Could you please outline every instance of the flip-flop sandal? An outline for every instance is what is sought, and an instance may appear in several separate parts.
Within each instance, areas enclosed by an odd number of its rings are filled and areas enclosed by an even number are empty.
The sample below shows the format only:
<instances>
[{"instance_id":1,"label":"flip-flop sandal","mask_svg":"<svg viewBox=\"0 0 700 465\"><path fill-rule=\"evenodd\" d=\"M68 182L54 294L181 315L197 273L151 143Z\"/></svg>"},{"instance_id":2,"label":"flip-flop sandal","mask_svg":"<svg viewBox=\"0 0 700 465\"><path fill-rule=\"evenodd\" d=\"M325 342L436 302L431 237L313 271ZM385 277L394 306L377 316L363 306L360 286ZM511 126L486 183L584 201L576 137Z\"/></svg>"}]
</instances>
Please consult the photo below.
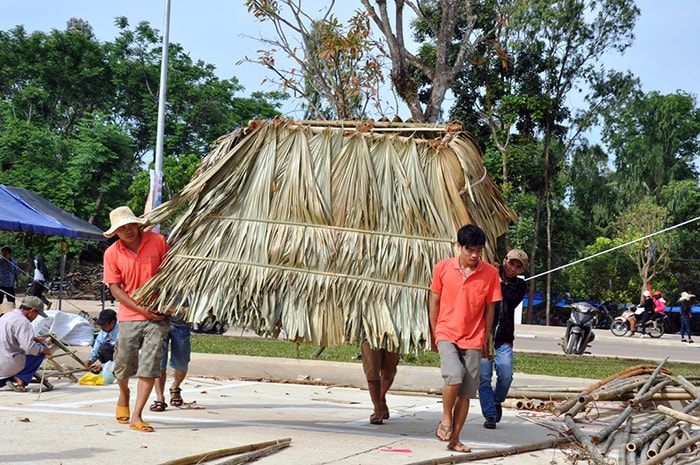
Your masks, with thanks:
<instances>
[{"instance_id":1,"label":"flip-flop sandal","mask_svg":"<svg viewBox=\"0 0 700 465\"><path fill-rule=\"evenodd\" d=\"M162 412L166 410L167 408L167 404L163 401L156 400L150 405L149 410L153 412Z\"/></svg>"},{"instance_id":2,"label":"flip-flop sandal","mask_svg":"<svg viewBox=\"0 0 700 465\"><path fill-rule=\"evenodd\" d=\"M438 427L435 433L436 436L439 440L444 441L449 441L451 438L452 431L452 427L451 426L447 426L441 423L439 423ZM440 435L442 432L443 436Z\"/></svg>"},{"instance_id":3,"label":"flip-flop sandal","mask_svg":"<svg viewBox=\"0 0 700 465\"><path fill-rule=\"evenodd\" d=\"M130 419L130 411L129 406L121 406L117 405L116 408L116 418L117 422L121 424L125 424L129 423Z\"/></svg>"},{"instance_id":4,"label":"flip-flop sandal","mask_svg":"<svg viewBox=\"0 0 700 465\"><path fill-rule=\"evenodd\" d=\"M470 448L462 443L460 442L456 442L456 443L447 445L447 449L456 452L464 453L468 453L472 452Z\"/></svg>"},{"instance_id":5,"label":"flip-flop sandal","mask_svg":"<svg viewBox=\"0 0 700 465\"><path fill-rule=\"evenodd\" d=\"M385 420L390 418L390 413L388 409L382 411L382 419L384 419Z\"/></svg>"},{"instance_id":6,"label":"flip-flop sandal","mask_svg":"<svg viewBox=\"0 0 700 465\"><path fill-rule=\"evenodd\" d=\"M18 392L28 392L26 385L12 381L7 381L7 383L6 383L13 391Z\"/></svg>"},{"instance_id":7,"label":"flip-flop sandal","mask_svg":"<svg viewBox=\"0 0 700 465\"><path fill-rule=\"evenodd\" d=\"M133 424L130 425L130 429L141 432L154 432L154 428L148 423L143 421L140 421L139 423Z\"/></svg>"},{"instance_id":8,"label":"flip-flop sandal","mask_svg":"<svg viewBox=\"0 0 700 465\"><path fill-rule=\"evenodd\" d=\"M381 425L383 424L383 420L381 414L374 413L370 416L369 421L369 423L375 425Z\"/></svg>"},{"instance_id":9,"label":"flip-flop sandal","mask_svg":"<svg viewBox=\"0 0 700 465\"><path fill-rule=\"evenodd\" d=\"M176 407L180 407L182 406L184 402L181 396L181 389L179 388L171 388L169 391L171 396L170 403L171 406Z\"/></svg>"}]
</instances>

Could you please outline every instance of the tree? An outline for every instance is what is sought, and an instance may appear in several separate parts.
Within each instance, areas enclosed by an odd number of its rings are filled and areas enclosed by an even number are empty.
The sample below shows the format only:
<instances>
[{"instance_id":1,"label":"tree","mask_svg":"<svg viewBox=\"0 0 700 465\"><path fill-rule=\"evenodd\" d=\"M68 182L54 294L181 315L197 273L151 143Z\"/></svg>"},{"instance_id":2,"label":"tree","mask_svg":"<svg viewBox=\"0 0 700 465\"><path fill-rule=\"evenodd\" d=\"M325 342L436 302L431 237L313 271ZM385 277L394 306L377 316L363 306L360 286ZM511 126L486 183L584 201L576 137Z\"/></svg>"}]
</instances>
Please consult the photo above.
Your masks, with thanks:
<instances>
[{"instance_id":1,"label":"tree","mask_svg":"<svg viewBox=\"0 0 700 465\"><path fill-rule=\"evenodd\" d=\"M615 110L606 115L603 135L614 156L620 195L625 203L633 203L642 196L658 194L668 182L697 178L698 174L694 159L700 150L700 110L697 106L695 97L679 90L675 94L662 95L657 92L634 96L626 105L618 105Z\"/></svg>"},{"instance_id":2,"label":"tree","mask_svg":"<svg viewBox=\"0 0 700 465\"><path fill-rule=\"evenodd\" d=\"M246 0L247 7L259 20L272 23L277 35L274 39L259 37L260 41L276 48L262 51L257 60L247 57L242 61L252 61L263 65L273 72L274 76L271 81L277 83L285 91L290 90L297 96L305 100L306 118L336 119L361 119L367 116L367 107L372 101L378 110L381 106L378 94L378 87L383 81L381 58L373 53L373 43L370 38L370 26L368 17L358 12L344 26L331 12L336 1L331 0L319 20L312 18L301 9L301 2L290 0L273 1L267 0ZM293 67L288 69L275 58L278 47L293 63Z\"/></svg>"},{"instance_id":3,"label":"tree","mask_svg":"<svg viewBox=\"0 0 700 465\"><path fill-rule=\"evenodd\" d=\"M170 43L169 48L168 101L166 106L164 152L165 156L176 156L184 154L195 153L203 157L208 153L210 144L218 138L254 118L269 118L280 114L277 110L279 94L255 94L249 99L234 97L243 89L236 79L222 80L215 76L215 66L199 61L194 63L179 43ZM135 144L134 161L142 164L144 155L155 151L161 52L161 36L145 21L130 30L127 18L121 17L115 21L121 32L114 42L105 44L109 65L116 81L120 83L115 96L113 116L114 122L127 129Z\"/></svg>"},{"instance_id":4,"label":"tree","mask_svg":"<svg viewBox=\"0 0 700 465\"><path fill-rule=\"evenodd\" d=\"M631 0L607 0L591 3L581 0L569 0L558 3L558 8L553 8L550 0L536 0L526 1L514 0L507 25L516 32L498 37L518 37L517 41L498 43L491 55L501 58L503 66L518 68L511 60L518 58L526 61L522 74L527 75L527 66L537 71L526 81L522 81L530 98L520 100L503 91L499 106L492 103L489 111L504 111L516 103L520 131L531 131L542 140L542 171L544 181L538 193L539 206L535 213L535 227L531 257L531 272L534 271L542 208L545 216L546 254L546 269L552 269L552 206L561 200L565 191L557 180L573 147L580 135L594 120L590 113L581 112L573 117L566 101L567 96L573 91L599 78L600 74L596 69L598 59L612 50L622 51L631 44L633 26L640 11ZM549 322L551 284L551 274L546 274L546 317ZM517 87L501 87L501 89L517 91ZM531 294L534 290L534 280L531 284Z\"/></svg>"},{"instance_id":5,"label":"tree","mask_svg":"<svg viewBox=\"0 0 700 465\"><path fill-rule=\"evenodd\" d=\"M624 249L627 256L636 266L641 282L640 293L648 288L652 279L667 268L670 262L670 254L677 242L677 231L668 231L642 240L628 246ZM622 241L627 242L657 233L669 226L672 219L667 209L654 203L650 198L644 198L639 203L632 205L618 217L615 226L617 233L616 237Z\"/></svg>"}]
</instances>

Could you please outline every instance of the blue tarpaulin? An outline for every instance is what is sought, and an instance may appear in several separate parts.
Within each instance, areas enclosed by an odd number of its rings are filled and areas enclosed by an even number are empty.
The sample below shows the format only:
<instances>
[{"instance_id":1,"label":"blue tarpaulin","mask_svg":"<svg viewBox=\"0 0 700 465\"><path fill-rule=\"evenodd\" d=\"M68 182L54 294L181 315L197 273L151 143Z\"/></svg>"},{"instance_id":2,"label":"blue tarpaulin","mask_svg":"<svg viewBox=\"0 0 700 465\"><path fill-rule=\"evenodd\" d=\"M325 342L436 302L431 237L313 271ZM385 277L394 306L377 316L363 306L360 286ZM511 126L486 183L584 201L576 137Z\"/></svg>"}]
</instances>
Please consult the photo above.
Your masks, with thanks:
<instances>
[{"instance_id":1,"label":"blue tarpaulin","mask_svg":"<svg viewBox=\"0 0 700 465\"><path fill-rule=\"evenodd\" d=\"M45 235L53 235L84 240L102 241L106 240L99 228L63 210L26 189L6 186L0 184L0 230L28 232Z\"/></svg>"}]
</instances>

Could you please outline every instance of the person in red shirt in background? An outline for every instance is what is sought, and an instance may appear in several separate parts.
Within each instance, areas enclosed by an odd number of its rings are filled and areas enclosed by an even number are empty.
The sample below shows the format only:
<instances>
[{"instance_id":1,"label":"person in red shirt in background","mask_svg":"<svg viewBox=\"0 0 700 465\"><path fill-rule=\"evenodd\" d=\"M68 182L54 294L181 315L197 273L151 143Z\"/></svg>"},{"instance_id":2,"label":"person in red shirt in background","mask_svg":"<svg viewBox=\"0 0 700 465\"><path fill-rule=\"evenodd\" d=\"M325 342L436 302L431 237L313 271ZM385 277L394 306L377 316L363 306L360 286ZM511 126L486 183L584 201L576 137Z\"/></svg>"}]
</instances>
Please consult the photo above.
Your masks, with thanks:
<instances>
[{"instance_id":1,"label":"person in red shirt in background","mask_svg":"<svg viewBox=\"0 0 700 465\"><path fill-rule=\"evenodd\" d=\"M440 355L441 373L444 380L442 418L435 435L448 443L446 448L458 452L471 452L470 448L460 442L460 435L469 411L469 400L475 398L479 383L481 358L487 356L487 334L491 331L494 315L495 303L502 299L498 270L493 266L481 260L486 239L484 231L475 225L465 225L457 232L458 256L440 261L434 268L429 307L429 318L431 334L431 349Z\"/></svg>"},{"instance_id":2,"label":"person in red shirt in background","mask_svg":"<svg viewBox=\"0 0 700 465\"><path fill-rule=\"evenodd\" d=\"M662 295L661 291L656 290L653 295L654 299L654 307L656 312L662 315L664 315L665 314L666 302Z\"/></svg>"},{"instance_id":3,"label":"person in red shirt in background","mask_svg":"<svg viewBox=\"0 0 700 465\"><path fill-rule=\"evenodd\" d=\"M161 376L160 364L164 348L164 342L169 330L169 318L154 311L131 297L131 293L151 279L159 270L169 248L164 237L157 233L140 230L145 220L136 216L128 206L115 208L110 214L111 228L103 234L108 239L116 235L120 238L106 250L104 256L104 282L109 288L112 294L119 302L118 314L119 330L114 359L114 374L119 386L119 396L116 408L116 418L119 423L125 424L130 423L130 429L142 432L154 432L153 427L142 419L142 412L154 385L155 380ZM136 398L133 414L130 414L130 402L129 377L138 375Z\"/></svg>"}]
</instances>

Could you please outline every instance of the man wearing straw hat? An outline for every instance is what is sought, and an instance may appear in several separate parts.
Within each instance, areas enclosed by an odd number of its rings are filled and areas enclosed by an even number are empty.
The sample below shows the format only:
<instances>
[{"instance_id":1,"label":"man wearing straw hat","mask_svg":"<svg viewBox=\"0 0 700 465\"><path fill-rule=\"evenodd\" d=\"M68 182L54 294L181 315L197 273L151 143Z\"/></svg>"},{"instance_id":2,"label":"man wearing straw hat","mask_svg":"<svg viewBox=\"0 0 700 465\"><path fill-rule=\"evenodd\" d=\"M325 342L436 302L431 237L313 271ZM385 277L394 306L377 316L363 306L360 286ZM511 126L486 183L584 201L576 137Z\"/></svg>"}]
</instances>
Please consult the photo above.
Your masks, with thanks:
<instances>
[{"instance_id":1,"label":"man wearing straw hat","mask_svg":"<svg viewBox=\"0 0 700 465\"><path fill-rule=\"evenodd\" d=\"M109 288L113 296L119 301L118 320L120 329L115 350L114 364L114 374L119 386L119 396L116 408L116 418L119 423L125 424L129 423L132 430L143 432L154 432L153 427L142 419L142 412L154 385L155 380L160 376L160 363L163 353L163 344L169 329L168 319L163 315L155 312L143 303L135 301L131 296L132 292L150 280L158 271L168 249L165 238L161 234L140 230L145 220L136 216L128 206L115 208L110 214L111 228L103 234L108 239L116 235L120 238L106 250L104 256L104 282ZM134 375L138 376L136 399L133 412L130 412L130 401L129 378Z\"/></svg>"},{"instance_id":2,"label":"man wearing straw hat","mask_svg":"<svg viewBox=\"0 0 700 465\"><path fill-rule=\"evenodd\" d=\"M690 320L692 307L692 299L696 296L685 291L683 291L679 300L680 306L680 333L682 342L693 343Z\"/></svg>"}]
</instances>

